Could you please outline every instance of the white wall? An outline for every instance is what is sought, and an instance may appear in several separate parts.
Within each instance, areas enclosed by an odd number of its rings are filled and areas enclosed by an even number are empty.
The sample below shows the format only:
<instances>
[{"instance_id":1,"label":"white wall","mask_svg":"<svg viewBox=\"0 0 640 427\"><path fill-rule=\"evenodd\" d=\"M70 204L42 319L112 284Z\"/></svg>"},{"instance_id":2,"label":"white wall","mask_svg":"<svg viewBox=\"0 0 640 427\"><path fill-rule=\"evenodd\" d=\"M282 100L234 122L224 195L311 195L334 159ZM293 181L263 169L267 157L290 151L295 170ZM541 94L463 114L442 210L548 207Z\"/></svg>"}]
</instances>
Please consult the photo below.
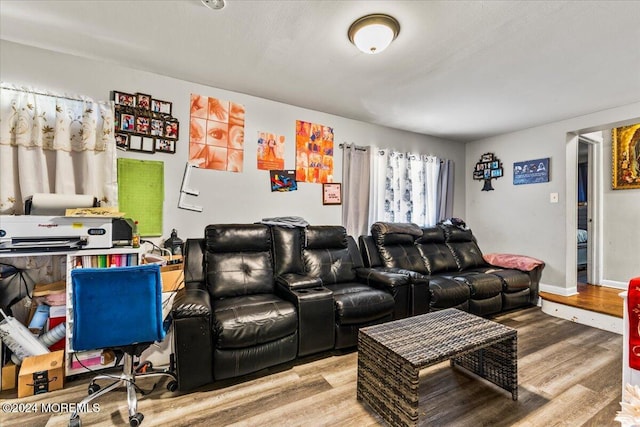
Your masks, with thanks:
<instances>
[{"instance_id":1,"label":"white wall","mask_svg":"<svg viewBox=\"0 0 640 427\"><path fill-rule=\"evenodd\" d=\"M165 191L163 239L167 238L172 228L177 228L181 238L202 236L204 225L212 223L255 222L265 217L282 216L300 216L313 224L341 224L341 206L323 206L321 202L321 184L300 183L298 191L287 193L274 193L270 191L268 171L257 170L256 163L257 131L266 131L286 136L285 168L294 168L295 150L295 121L299 119L334 127L336 145L334 163L335 182L341 182L342 153L337 144L344 142L409 150L450 159L455 162L455 185L454 216L465 217L465 149L463 144L418 134L382 127L238 93L197 84L160 75L139 71L126 67L39 49L0 40L0 79L7 83L30 86L58 93L79 94L98 99L108 99L112 90L147 93L156 98L173 102L173 115L179 119L181 128L176 155L160 153L154 155L119 152L119 156L148 160L165 161ZM200 191L200 196L186 198L188 204L203 206L204 211L200 213L177 208L181 182L188 157L188 125L190 92L233 101L244 105L246 111L244 173L235 173L198 169L193 172L190 187Z\"/></svg>"},{"instance_id":2,"label":"white wall","mask_svg":"<svg viewBox=\"0 0 640 427\"><path fill-rule=\"evenodd\" d=\"M466 147L466 206L467 222L474 231L484 252L503 252L529 255L544 260L546 264L541 283L560 294L570 293L575 287L575 240L576 218L570 214L575 207L576 167L575 160L568 161L577 146L576 132L610 128L640 120L640 103L620 107L470 143ZM603 268L604 280L628 283L629 278L640 275L640 190L610 191L611 185L611 142L605 148L604 182L605 258ZM550 157L550 182L524 185L513 185L513 162ZM481 192L482 182L472 180L472 169L482 154L492 151L503 163L505 177L491 181L495 191ZM559 193L559 204L550 203L551 192Z\"/></svg>"},{"instance_id":3,"label":"white wall","mask_svg":"<svg viewBox=\"0 0 640 427\"><path fill-rule=\"evenodd\" d=\"M611 186L612 168L612 136L611 131L603 131L604 141L604 166L603 223L603 276L605 281L603 284L613 286L620 284L626 288L630 278L640 277L640 189L618 190L613 190Z\"/></svg>"}]
</instances>

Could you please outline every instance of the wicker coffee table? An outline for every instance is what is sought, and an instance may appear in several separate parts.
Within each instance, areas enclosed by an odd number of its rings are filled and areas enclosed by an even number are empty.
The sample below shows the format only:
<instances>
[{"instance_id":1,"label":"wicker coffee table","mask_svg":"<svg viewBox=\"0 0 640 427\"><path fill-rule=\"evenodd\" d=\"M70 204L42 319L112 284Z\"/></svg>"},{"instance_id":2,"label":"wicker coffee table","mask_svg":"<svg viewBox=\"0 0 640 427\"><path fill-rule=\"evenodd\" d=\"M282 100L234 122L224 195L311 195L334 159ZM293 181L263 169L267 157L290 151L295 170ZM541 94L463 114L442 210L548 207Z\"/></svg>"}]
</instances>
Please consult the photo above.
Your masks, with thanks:
<instances>
[{"instance_id":1,"label":"wicker coffee table","mask_svg":"<svg viewBox=\"0 0 640 427\"><path fill-rule=\"evenodd\" d=\"M513 400L517 400L517 330L456 309L448 309L359 329L358 340L358 359L357 398L366 402L375 412L392 425L413 426L418 424L419 388L419 373L421 369L448 360L453 365L462 366L511 393Z\"/></svg>"}]
</instances>

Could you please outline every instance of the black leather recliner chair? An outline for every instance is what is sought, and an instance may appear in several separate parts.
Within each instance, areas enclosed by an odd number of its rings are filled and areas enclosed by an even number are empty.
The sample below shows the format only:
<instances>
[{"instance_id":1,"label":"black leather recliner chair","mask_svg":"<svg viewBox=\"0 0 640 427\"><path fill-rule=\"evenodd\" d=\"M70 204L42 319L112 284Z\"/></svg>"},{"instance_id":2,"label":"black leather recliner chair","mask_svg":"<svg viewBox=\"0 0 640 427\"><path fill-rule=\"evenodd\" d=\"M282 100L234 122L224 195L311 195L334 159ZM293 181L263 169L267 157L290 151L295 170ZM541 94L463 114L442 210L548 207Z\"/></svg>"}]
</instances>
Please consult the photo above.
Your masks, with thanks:
<instances>
[{"instance_id":1,"label":"black leather recliner chair","mask_svg":"<svg viewBox=\"0 0 640 427\"><path fill-rule=\"evenodd\" d=\"M297 357L329 350L356 346L358 328L393 319L396 312L405 314L408 303L406 289L409 283L406 275L381 273L365 268L354 240L339 226L320 226L303 228L288 228L258 224L207 225L204 239L188 239L185 246L185 288L178 291L173 303L174 333L174 350L179 389L186 390L220 379L239 376L290 361Z\"/></svg>"},{"instance_id":2,"label":"black leather recliner chair","mask_svg":"<svg viewBox=\"0 0 640 427\"><path fill-rule=\"evenodd\" d=\"M334 348L339 349L351 347L357 345L357 334L360 327L392 320L395 302L391 292L377 288L366 283L368 278L371 284L371 278L363 271L364 266L357 246L353 238L347 235L343 226L310 226L305 231L306 237L302 252L304 272L307 276L319 278L325 288L331 291L335 306L335 343ZM360 277L357 275L360 268Z\"/></svg>"},{"instance_id":3,"label":"black leather recliner chair","mask_svg":"<svg viewBox=\"0 0 640 427\"><path fill-rule=\"evenodd\" d=\"M268 226L259 224L224 224L206 226L204 239L191 239L187 241L185 273L185 288L176 295L173 307L176 360L180 389L188 389L211 381L243 375L295 359L298 345L298 323L297 312L293 304L279 295L275 283L273 270L271 234ZM203 318L207 329L203 330Z\"/></svg>"}]
</instances>

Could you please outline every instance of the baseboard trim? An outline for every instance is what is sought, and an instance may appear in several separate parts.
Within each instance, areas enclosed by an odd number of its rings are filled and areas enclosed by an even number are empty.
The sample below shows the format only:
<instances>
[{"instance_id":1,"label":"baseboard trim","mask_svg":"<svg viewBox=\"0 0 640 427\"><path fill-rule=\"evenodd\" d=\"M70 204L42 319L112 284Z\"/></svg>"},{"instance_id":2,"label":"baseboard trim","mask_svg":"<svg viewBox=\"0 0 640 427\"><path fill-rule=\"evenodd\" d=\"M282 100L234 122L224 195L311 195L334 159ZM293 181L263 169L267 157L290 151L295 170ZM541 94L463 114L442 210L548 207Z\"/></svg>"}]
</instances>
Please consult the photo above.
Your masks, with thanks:
<instances>
[{"instance_id":1,"label":"baseboard trim","mask_svg":"<svg viewBox=\"0 0 640 427\"><path fill-rule=\"evenodd\" d=\"M569 296L578 294L577 287L568 288L564 288L557 286L550 285L539 283L539 291L546 292L558 295L565 296Z\"/></svg>"},{"instance_id":2,"label":"baseboard trim","mask_svg":"<svg viewBox=\"0 0 640 427\"><path fill-rule=\"evenodd\" d=\"M541 303L541 310L545 313L549 315L604 330L622 335L623 333L624 323L622 318L608 315L558 303L543 299Z\"/></svg>"},{"instance_id":3,"label":"baseboard trim","mask_svg":"<svg viewBox=\"0 0 640 427\"><path fill-rule=\"evenodd\" d=\"M626 290L628 289L628 283L615 281L609 280L601 280L601 285L617 289Z\"/></svg>"}]
</instances>

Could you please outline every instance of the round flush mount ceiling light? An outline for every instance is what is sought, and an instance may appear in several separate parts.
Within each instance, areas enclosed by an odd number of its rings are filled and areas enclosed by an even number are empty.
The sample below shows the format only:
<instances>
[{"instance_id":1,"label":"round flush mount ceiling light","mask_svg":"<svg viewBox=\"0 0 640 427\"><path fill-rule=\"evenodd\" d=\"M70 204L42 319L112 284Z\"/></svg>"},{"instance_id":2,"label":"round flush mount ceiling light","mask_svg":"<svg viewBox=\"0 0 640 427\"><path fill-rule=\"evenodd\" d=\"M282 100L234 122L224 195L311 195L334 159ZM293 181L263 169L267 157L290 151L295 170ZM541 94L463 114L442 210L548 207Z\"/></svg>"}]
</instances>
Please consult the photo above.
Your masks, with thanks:
<instances>
[{"instance_id":1,"label":"round flush mount ceiling light","mask_svg":"<svg viewBox=\"0 0 640 427\"><path fill-rule=\"evenodd\" d=\"M211 9L218 10L219 10L225 7L225 1L223 0L201 0L202 4Z\"/></svg>"},{"instance_id":2,"label":"round flush mount ceiling light","mask_svg":"<svg viewBox=\"0 0 640 427\"><path fill-rule=\"evenodd\" d=\"M398 35L400 30L400 24L396 19L388 15L382 14L371 14L362 17L352 23L348 31L349 40L361 51L368 54L376 54L384 51Z\"/></svg>"}]
</instances>

